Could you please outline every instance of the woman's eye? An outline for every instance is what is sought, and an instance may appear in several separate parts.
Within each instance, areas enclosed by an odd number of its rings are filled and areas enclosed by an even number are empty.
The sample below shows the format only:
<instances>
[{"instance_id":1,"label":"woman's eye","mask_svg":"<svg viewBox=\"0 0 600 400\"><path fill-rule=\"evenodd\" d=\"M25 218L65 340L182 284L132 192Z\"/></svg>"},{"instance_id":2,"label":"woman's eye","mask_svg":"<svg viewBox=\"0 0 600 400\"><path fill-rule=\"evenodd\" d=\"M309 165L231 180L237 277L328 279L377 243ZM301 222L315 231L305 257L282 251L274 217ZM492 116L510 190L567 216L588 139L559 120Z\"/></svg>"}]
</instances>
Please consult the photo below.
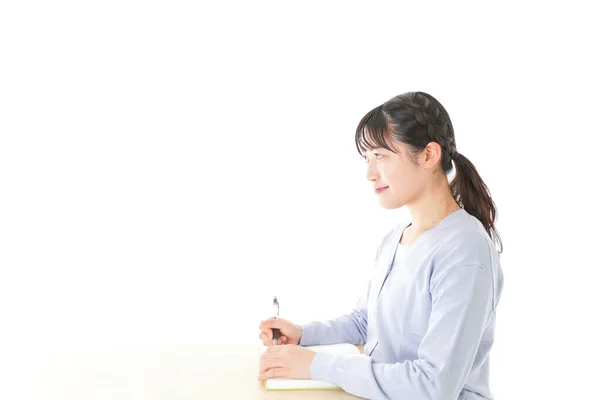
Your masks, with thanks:
<instances>
[{"instance_id":1,"label":"woman's eye","mask_svg":"<svg viewBox=\"0 0 600 400\"><path fill-rule=\"evenodd\" d=\"M379 153L373 153L373 155L375 159L379 159L383 158L383 155ZM367 155L363 156L364 161L367 162L369 161L367 156L365 156Z\"/></svg>"}]
</instances>

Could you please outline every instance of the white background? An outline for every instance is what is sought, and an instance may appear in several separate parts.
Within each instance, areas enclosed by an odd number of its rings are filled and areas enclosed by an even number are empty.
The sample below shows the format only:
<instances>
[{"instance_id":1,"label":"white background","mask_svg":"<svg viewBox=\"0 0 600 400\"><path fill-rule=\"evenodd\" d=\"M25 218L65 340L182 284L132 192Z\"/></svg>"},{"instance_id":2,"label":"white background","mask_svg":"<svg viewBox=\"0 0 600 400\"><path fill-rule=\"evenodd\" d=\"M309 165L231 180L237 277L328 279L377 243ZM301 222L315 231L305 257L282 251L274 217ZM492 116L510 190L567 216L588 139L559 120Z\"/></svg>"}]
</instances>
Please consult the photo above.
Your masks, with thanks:
<instances>
[{"instance_id":1,"label":"white background","mask_svg":"<svg viewBox=\"0 0 600 400\"><path fill-rule=\"evenodd\" d=\"M502 260L506 283L498 311L497 338L491 357L492 388L499 399L594 397L598 370L598 253L596 177L598 154L598 24L590 8L570 1L567 9L546 3L485 6L478 2L444 5L420 2L370 3L332 2L219 2L219 6L184 2L45 2L5 1L0 6L0 317L4 370L16 376L38 351L59 348L93 348L119 343L256 343L260 319L268 317L273 294L280 298L282 317L301 323L348 313L365 287L381 237L408 214L406 210L382 211L365 177L366 169L352 141L356 124L367 111L400 93L418 90L429 92L443 103L453 119L458 149L477 166L499 208L498 227L506 248Z\"/></svg>"}]
</instances>

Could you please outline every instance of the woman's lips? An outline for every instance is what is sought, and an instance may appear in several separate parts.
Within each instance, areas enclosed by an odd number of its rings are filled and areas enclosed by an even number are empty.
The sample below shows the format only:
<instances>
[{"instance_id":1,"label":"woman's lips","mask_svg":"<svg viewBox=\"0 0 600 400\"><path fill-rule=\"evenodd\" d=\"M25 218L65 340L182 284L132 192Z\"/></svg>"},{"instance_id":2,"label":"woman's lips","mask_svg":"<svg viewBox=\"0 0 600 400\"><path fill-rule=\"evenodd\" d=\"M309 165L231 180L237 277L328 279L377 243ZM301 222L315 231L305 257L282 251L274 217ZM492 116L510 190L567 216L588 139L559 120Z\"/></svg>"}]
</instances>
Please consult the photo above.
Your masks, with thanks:
<instances>
[{"instance_id":1,"label":"woman's lips","mask_svg":"<svg viewBox=\"0 0 600 400\"><path fill-rule=\"evenodd\" d=\"M375 188L375 192L378 194L384 191L390 187L385 186L387 187Z\"/></svg>"}]
</instances>

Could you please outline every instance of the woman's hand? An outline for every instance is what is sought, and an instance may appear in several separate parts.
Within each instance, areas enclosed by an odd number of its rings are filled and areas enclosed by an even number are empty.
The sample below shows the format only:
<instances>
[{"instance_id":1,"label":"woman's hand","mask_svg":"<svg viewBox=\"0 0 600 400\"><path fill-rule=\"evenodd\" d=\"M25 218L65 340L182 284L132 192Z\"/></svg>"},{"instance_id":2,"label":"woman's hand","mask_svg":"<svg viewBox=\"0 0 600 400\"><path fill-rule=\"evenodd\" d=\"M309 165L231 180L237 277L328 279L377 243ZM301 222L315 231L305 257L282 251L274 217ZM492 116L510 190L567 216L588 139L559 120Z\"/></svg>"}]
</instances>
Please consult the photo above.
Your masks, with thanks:
<instances>
[{"instance_id":1,"label":"woman's hand","mask_svg":"<svg viewBox=\"0 0 600 400\"><path fill-rule=\"evenodd\" d=\"M262 321L258 327L261 331L259 338L263 341L263 345L268 346L273 346L273 329L276 328L280 330L279 344L293 344L298 345L302 334L302 328L298 325L284 319L271 319L273 318Z\"/></svg>"},{"instance_id":2,"label":"woman's hand","mask_svg":"<svg viewBox=\"0 0 600 400\"><path fill-rule=\"evenodd\" d=\"M268 347L263 354L261 358L259 377L260 382L270 378L280 377L298 379L311 379L310 366L317 353L313 351L297 345L282 345Z\"/></svg>"}]
</instances>

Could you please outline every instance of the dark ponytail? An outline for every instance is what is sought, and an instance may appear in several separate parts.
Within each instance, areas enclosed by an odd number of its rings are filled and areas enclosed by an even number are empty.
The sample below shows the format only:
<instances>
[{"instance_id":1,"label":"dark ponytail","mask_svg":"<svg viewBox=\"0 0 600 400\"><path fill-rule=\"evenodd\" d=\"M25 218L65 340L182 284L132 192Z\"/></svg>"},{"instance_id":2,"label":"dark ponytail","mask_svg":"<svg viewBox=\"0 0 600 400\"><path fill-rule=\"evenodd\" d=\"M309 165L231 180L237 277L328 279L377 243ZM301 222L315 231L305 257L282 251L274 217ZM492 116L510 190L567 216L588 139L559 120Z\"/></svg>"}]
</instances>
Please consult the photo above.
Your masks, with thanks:
<instances>
[{"instance_id":1,"label":"dark ponytail","mask_svg":"<svg viewBox=\"0 0 600 400\"><path fill-rule=\"evenodd\" d=\"M495 226L497 211L495 204L491 197L488 187L483 181L475 167L468 158L457 152L454 161L456 170L456 174L450 185L452 193L458 204L462 207L470 214L474 216L482 223L488 234L499 246L499 253L502 253L503 247L501 239Z\"/></svg>"},{"instance_id":2,"label":"dark ponytail","mask_svg":"<svg viewBox=\"0 0 600 400\"><path fill-rule=\"evenodd\" d=\"M453 127L448 113L439 101L429 94L422 92L410 92L395 97L375 108L365 115L358 125L355 138L356 145L360 154L364 156L365 150L381 147L392 151L387 140L391 134L396 141L409 145L415 158L432 141L439 143L442 150L441 168L447 175L451 171L453 160L456 170L456 176L450 184L451 191L458 204L466 211L480 221L491 239L497 243L500 254L504 249L495 225L497 210L488 189L473 164L463 155L457 152Z\"/></svg>"}]
</instances>

